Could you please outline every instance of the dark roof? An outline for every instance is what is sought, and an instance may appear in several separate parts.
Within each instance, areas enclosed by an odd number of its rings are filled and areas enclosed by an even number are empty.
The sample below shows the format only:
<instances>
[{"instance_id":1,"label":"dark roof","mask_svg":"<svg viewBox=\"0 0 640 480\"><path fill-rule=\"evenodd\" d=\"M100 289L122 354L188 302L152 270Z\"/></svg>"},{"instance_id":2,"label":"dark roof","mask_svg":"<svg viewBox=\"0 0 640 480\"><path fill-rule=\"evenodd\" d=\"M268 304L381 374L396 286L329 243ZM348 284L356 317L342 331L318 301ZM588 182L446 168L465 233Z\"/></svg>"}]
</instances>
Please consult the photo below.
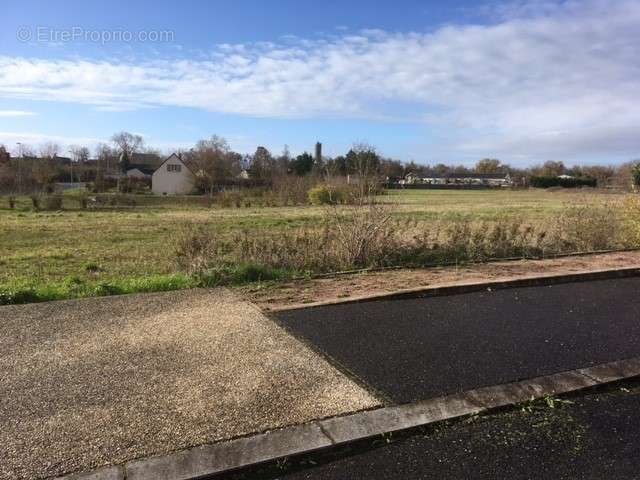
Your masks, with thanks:
<instances>
[{"instance_id":1,"label":"dark roof","mask_svg":"<svg viewBox=\"0 0 640 480\"><path fill-rule=\"evenodd\" d=\"M161 157L153 153L133 153L129 160L131 165L145 165L149 167L153 167L154 170L163 162Z\"/></svg>"},{"instance_id":2,"label":"dark roof","mask_svg":"<svg viewBox=\"0 0 640 480\"><path fill-rule=\"evenodd\" d=\"M137 169L146 175L152 175L156 168L145 164L129 164L127 171L134 170L132 169Z\"/></svg>"},{"instance_id":3,"label":"dark roof","mask_svg":"<svg viewBox=\"0 0 640 480\"><path fill-rule=\"evenodd\" d=\"M423 178L440 178L444 179L449 178L468 178L491 179L503 179L507 178L508 174L504 173L491 173L487 174L479 173L452 173L448 174L443 174L445 175L438 174L424 175Z\"/></svg>"}]
</instances>

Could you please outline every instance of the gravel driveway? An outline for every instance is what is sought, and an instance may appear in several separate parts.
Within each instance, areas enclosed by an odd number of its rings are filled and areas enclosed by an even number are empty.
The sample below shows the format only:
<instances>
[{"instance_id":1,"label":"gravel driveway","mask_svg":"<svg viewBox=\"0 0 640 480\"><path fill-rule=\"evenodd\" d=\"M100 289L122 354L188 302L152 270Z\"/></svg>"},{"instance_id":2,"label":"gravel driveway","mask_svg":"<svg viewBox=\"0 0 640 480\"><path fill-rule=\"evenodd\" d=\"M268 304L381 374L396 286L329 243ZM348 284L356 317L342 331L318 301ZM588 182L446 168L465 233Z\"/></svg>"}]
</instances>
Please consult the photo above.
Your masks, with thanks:
<instances>
[{"instance_id":1,"label":"gravel driveway","mask_svg":"<svg viewBox=\"0 0 640 480\"><path fill-rule=\"evenodd\" d=\"M95 467L305 421L376 406L379 401L261 314L252 304L241 301L224 289L136 295L0 307L0 479L41 478Z\"/></svg>"}]
</instances>

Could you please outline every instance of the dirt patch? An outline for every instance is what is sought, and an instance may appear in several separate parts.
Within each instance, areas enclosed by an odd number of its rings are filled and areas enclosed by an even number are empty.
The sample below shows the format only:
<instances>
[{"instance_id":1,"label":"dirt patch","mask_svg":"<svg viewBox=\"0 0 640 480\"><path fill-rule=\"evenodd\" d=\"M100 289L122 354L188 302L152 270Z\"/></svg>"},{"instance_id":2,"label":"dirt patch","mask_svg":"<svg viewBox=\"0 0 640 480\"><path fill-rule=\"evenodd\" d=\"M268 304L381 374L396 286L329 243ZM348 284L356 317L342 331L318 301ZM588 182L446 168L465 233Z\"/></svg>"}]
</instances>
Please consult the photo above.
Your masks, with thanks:
<instances>
[{"instance_id":1,"label":"dirt patch","mask_svg":"<svg viewBox=\"0 0 640 480\"><path fill-rule=\"evenodd\" d=\"M459 266L418 269L405 269L343 275L327 278L303 280L277 284L262 284L239 288L242 293L264 310L269 310L293 306L302 306L315 302L336 300L362 296L387 293L410 288L448 286L469 282L493 281L523 278L554 274L572 273L595 270L640 266L640 251L566 257L556 259L497 262Z\"/></svg>"},{"instance_id":2,"label":"dirt patch","mask_svg":"<svg viewBox=\"0 0 640 480\"><path fill-rule=\"evenodd\" d=\"M136 295L0 307L0 479L41 478L123 462L137 457L165 453L195 445L376 406L380 402L259 312L252 304L240 301L227 290L219 289Z\"/></svg>"}]
</instances>

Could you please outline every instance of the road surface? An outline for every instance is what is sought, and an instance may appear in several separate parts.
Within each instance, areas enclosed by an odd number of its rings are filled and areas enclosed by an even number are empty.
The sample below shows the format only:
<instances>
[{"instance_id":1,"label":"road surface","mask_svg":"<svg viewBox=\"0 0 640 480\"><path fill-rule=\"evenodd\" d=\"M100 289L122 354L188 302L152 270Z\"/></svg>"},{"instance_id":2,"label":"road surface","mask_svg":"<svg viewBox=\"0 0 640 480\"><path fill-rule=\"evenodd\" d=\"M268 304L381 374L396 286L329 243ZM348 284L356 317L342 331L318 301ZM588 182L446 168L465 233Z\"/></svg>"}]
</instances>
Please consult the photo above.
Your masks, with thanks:
<instances>
[{"instance_id":1,"label":"road surface","mask_svg":"<svg viewBox=\"0 0 640 480\"><path fill-rule=\"evenodd\" d=\"M276 313L277 320L294 334L307 341L361 381L382 394L391 403L409 402L461 391L590 366L640 355L640 277L544 286L502 289L438 297L376 301L328 306Z\"/></svg>"}]
</instances>

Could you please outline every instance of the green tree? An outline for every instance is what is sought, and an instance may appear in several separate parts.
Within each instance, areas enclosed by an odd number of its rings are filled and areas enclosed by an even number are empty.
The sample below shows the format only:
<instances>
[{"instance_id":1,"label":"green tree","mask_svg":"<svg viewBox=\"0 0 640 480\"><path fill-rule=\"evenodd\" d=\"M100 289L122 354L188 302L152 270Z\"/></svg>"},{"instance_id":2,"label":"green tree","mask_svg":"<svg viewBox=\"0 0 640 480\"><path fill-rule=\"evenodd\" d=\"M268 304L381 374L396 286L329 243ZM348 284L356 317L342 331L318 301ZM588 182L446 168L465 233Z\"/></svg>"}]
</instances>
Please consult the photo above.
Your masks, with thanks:
<instances>
[{"instance_id":1,"label":"green tree","mask_svg":"<svg viewBox=\"0 0 640 480\"><path fill-rule=\"evenodd\" d=\"M296 157L291 163L291 168L292 172L299 176L303 176L311 172L313 168L314 164L314 159L312 155L307 152L304 152Z\"/></svg>"}]
</instances>

